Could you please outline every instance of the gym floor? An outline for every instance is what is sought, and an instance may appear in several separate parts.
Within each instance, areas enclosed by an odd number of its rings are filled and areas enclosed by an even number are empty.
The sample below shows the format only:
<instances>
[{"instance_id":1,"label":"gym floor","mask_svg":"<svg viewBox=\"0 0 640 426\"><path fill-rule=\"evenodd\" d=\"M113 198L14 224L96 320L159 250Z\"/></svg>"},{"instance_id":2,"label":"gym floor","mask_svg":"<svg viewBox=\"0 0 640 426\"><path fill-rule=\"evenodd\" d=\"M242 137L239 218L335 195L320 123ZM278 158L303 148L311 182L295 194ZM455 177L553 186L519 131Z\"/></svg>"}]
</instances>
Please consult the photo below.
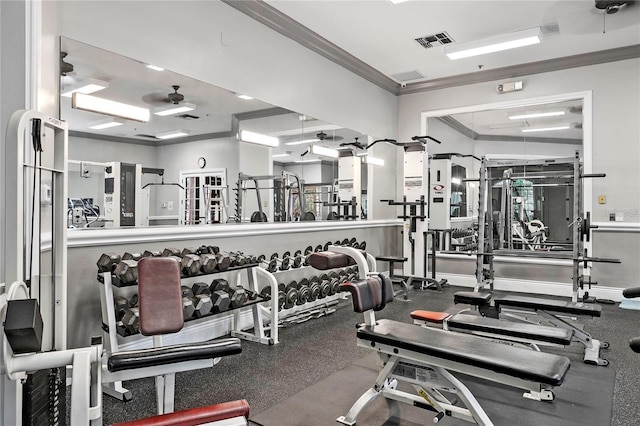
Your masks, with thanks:
<instances>
[{"instance_id":1,"label":"gym floor","mask_svg":"<svg viewBox=\"0 0 640 426\"><path fill-rule=\"evenodd\" d=\"M371 353L368 349L356 347L355 324L362 321L362 315L354 313L350 301L340 301L334 314L280 329L280 344L268 347L257 343L243 342L243 353L223 358L214 368L176 374L176 410L212 404L225 401L244 398L250 403L252 416L284 400ZM616 305L602 305L603 311L601 318L586 321L584 329L598 339L610 342L611 348L602 351L602 356L610 361L610 366L592 368L615 368L616 376L611 426L636 425L640 422L640 405L637 400L640 387L640 354L633 353L628 346L628 339L640 334L640 311L619 309ZM133 400L125 403L104 395L104 423L108 424L150 416L155 413L155 395L153 378L127 382L123 385L133 392ZM397 299L375 315L379 318L387 318L410 323L409 312L415 309L441 310L460 309L453 306L453 292L469 289L449 285L441 291L422 291L410 290L408 302ZM582 363L583 346L574 343L567 348L553 351L568 356L572 362ZM598 389L585 389L585 392L598 392ZM576 419L576 426L582 423Z\"/></svg>"}]
</instances>

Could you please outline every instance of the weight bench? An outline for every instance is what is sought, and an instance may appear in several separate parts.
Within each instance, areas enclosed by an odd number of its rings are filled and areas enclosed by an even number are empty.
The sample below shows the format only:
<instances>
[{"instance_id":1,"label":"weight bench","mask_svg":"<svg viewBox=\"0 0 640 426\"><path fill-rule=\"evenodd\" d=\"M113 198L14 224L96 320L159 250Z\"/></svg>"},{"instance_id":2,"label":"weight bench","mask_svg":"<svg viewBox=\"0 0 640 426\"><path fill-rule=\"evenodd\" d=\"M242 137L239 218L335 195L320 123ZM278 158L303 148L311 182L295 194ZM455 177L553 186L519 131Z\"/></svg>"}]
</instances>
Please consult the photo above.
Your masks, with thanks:
<instances>
[{"instance_id":1,"label":"weight bench","mask_svg":"<svg viewBox=\"0 0 640 426\"><path fill-rule=\"evenodd\" d=\"M421 310L414 310L410 315L416 325L436 325L446 330L477 335L501 341L518 343L539 351L538 345L553 346L567 346L571 343L573 336L573 330L554 327L508 321L461 312L453 315L447 313Z\"/></svg>"},{"instance_id":2,"label":"weight bench","mask_svg":"<svg viewBox=\"0 0 640 426\"><path fill-rule=\"evenodd\" d=\"M108 355L105 361L103 383L110 383L155 376L156 380L157 415L173 412L174 407L175 373L178 372L211 367L217 363L221 357L240 353L242 349L239 338L229 338L168 346L162 346L162 334L179 332L184 326L180 273L180 263L173 257L147 257L138 261L138 285L140 324L140 333L146 336L153 336L153 348L117 352ZM113 388L105 387L105 394L114 392Z\"/></svg>"},{"instance_id":3,"label":"weight bench","mask_svg":"<svg viewBox=\"0 0 640 426\"><path fill-rule=\"evenodd\" d=\"M167 414L150 417L142 419L114 424L113 426L181 426L204 425L234 426L247 425L247 420L249 416L249 406L246 400L237 400L203 407L195 408Z\"/></svg>"},{"instance_id":4,"label":"weight bench","mask_svg":"<svg viewBox=\"0 0 640 426\"><path fill-rule=\"evenodd\" d=\"M454 302L475 306L483 316L502 319L524 323L540 324L544 321L554 327L571 331L573 335L573 340L585 345L584 362L605 367L609 364L607 360L600 357L600 348L605 349L609 347L609 343L595 339L587 332L569 321L570 317L577 317L592 318L601 316L601 306L593 304L582 303L515 295L506 295L492 299L490 293L468 292L456 292L454 296ZM530 318L527 313L534 313L537 318Z\"/></svg>"},{"instance_id":5,"label":"weight bench","mask_svg":"<svg viewBox=\"0 0 640 426\"><path fill-rule=\"evenodd\" d=\"M457 372L527 390L524 396L531 399L550 401L555 398L551 387L561 385L570 366L568 358L497 343L472 335L456 334L441 330L388 320L376 320L374 312L384 309L386 304L393 301L393 287L387 276L370 272L359 265L365 265L365 259L353 249L342 247L339 253L323 253L316 256L331 256L333 263L348 262L343 257L352 257L359 266L360 279L339 285L340 290L351 292L354 311L364 314L365 322L359 325L357 331L357 345L377 351L380 357L381 369L374 385L357 400L346 415L337 419L341 424L354 425L359 414L380 395L393 403L402 402L435 412L434 423L448 416L483 425L493 424L469 389L451 373ZM396 389L398 381L406 382L414 387L417 395ZM454 394L456 398L445 397L444 393ZM454 399L465 405L457 405Z\"/></svg>"}]
</instances>

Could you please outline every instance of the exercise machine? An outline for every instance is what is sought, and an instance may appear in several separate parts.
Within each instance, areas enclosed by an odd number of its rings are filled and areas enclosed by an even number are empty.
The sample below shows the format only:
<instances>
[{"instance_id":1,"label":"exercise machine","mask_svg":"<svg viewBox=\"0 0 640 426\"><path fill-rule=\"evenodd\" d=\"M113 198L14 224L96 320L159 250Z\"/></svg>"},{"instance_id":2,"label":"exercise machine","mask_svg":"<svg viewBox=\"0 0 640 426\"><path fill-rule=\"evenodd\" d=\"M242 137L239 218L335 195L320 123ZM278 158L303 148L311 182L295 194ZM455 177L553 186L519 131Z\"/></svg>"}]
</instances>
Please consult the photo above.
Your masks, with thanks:
<instances>
[{"instance_id":1,"label":"exercise machine","mask_svg":"<svg viewBox=\"0 0 640 426\"><path fill-rule=\"evenodd\" d=\"M633 288L628 288L622 291L625 298L635 298L640 297L640 287ZM635 353L640 353L640 337L632 337L629 342L630 347Z\"/></svg>"},{"instance_id":2,"label":"exercise machine","mask_svg":"<svg viewBox=\"0 0 640 426\"><path fill-rule=\"evenodd\" d=\"M404 263L404 272L402 276L393 277L405 281L407 286L419 289L435 288L439 290L448 282L444 279L438 281L435 277L435 253L432 249L432 260L431 277L429 277L428 264L428 239L434 235L428 231L428 205L429 189L427 180L429 175L429 161L426 141L431 140L437 143L441 142L429 136L414 136L410 142L400 143L392 139L375 140L368 148L379 142L385 142L403 148L404 154L403 181L403 197L401 201L387 200L380 200L392 206L402 206L402 215L397 217L404 220L403 233L403 248L404 258L396 258L396 261ZM432 237L432 247L434 242ZM408 263L404 262L408 259Z\"/></svg>"},{"instance_id":3,"label":"exercise machine","mask_svg":"<svg viewBox=\"0 0 640 426\"><path fill-rule=\"evenodd\" d=\"M387 276L370 271L363 254L352 248L330 246L329 250L334 252L313 253L310 257L310 264L316 267L327 265L335 266L355 262L358 266L358 279L340 285L340 290L351 292L354 311L364 314L364 322L357 326L357 346L374 350L380 358L380 370L374 385L355 402L346 415L337 418L337 422L348 425L355 425L359 415L377 398L384 397L391 405L391 411L398 413L398 402L434 412L433 422L438 422L448 416L483 425L493 424L471 391L454 376L457 372L525 390L524 397L539 401L551 401L555 398L552 388L561 385L570 366L569 358L497 343L475 336L465 335L383 319L376 320L375 313L393 301L393 289ZM400 382L407 384L414 389L415 393L399 389Z\"/></svg>"},{"instance_id":4,"label":"exercise machine","mask_svg":"<svg viewBox=\"0 0 640 426\"><path fill-rule=\"evenodd\" d=\"M148 226L149 206L149 192L142 189L142 183L143 165L118 162L111 162L105 164L104 193L104 209L105 225L114 227L127 226Z\"/></svg>"},{"instance_id":5,"label":"exercise machine","mask_svg":"<svg viewBox=\"0 0 640 426\"><path fill-rule=\"evenodd\" d=\"M338 166L338 179L334 186L338 190L332 194L332 200L323 202L323 206L337 209L331 211L327 216L327 220L339 220L343 219L350 220L355 220L361 218L357 207L362 205L361 176L361 169L362 161L360 157L356 156L352 150L348 149L339 151Z\"/></svg>"}]
</instances>

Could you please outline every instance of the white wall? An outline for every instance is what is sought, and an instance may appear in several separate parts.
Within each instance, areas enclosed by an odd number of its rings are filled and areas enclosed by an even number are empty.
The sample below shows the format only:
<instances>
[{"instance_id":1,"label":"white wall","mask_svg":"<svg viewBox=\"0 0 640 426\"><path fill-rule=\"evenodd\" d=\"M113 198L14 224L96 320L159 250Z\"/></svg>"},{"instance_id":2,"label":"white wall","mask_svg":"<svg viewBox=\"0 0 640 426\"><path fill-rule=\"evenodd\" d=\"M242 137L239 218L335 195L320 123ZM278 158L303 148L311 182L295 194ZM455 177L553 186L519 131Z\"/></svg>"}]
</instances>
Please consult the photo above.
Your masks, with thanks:
<instances>
[{"instance_id":1,"label":"white wall","mask_svg":"<svg viewBox=\"0 0 640 426\"><path fill-rule=\"evenodd\" d=\"M501 95L496 92L496 85L501 82L490 82L400 96L398 107L398 137L402 140L420 132L420 112L458 107L584 91L593 91L593 172L606 173L607 179L595 179L593 183L593 197L602 194L607 195L607 205L593 205L592 220L607 221L610 211L626 211L625 221L640 222L640 167L640 108L640 59L627 60L528 76L519 78L524 84L524 91Z\"/></svg>"},{"instance_id":2,"label":"white wall","mask_svg":"<svg viewBox=\"0 0 640 426\"><path fill-rule=\"evenodd\" d=\"M316 117L322 120L372 135L393 135L396 130L396 97L386 91L270 29L229 6L217 1L61 1L60 24L61 35L148 63L156 64L172 71L240 93L245 93L271 104ZM359 108L351 108L355 101Z\"/></svg>"}]
</instances>

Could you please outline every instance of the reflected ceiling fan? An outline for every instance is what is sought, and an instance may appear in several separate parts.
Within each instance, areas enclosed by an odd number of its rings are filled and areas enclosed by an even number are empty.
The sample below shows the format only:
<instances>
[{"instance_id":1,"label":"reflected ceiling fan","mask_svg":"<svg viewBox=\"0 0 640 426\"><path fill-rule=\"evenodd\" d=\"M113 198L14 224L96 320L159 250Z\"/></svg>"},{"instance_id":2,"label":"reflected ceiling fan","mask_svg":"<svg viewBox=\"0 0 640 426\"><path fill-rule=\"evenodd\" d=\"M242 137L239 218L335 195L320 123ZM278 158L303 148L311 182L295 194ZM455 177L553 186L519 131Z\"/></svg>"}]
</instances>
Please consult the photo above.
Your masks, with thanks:
<instances>
[{"instance_id":1,"label":"reflected ceiling fan","mask_svg":"<svg viewBox=\"0 0 640 426\"><path fill-rule=\"evenodd\" d=\"M143 95L141 99L146 103L154 105L159 104L163 104L170 103L176 105L184 101L184 95L178 92L181 86L177 85L173 85L172 87L174 91L173 93L164 94L160 93L154 93Z\"/></svg>"},{"instance_id":2,"label":"reflected ceiling fan","mask_svg":"<svg viewBox=\"0 0 640 426\"><path fill-rule=\"evenodd\" d=\"M359 137L355 137L353 142L344 142L340 144L340 147L353 146L359 149L366 149L366 145L360 142L359 141Z\"/></svg>"},{"instance_id":3,"label":"reflected ceiling fan","mask_svg":"<svg viewBox=\"0 0 640 426\"><path fill-rule=\"evenodd\" d=\"M318 132L315 137L321 141L339 141L345 139L341 136L333 135L329 135L326 133L322 131Z\"/></svg>"}]
</instances>

